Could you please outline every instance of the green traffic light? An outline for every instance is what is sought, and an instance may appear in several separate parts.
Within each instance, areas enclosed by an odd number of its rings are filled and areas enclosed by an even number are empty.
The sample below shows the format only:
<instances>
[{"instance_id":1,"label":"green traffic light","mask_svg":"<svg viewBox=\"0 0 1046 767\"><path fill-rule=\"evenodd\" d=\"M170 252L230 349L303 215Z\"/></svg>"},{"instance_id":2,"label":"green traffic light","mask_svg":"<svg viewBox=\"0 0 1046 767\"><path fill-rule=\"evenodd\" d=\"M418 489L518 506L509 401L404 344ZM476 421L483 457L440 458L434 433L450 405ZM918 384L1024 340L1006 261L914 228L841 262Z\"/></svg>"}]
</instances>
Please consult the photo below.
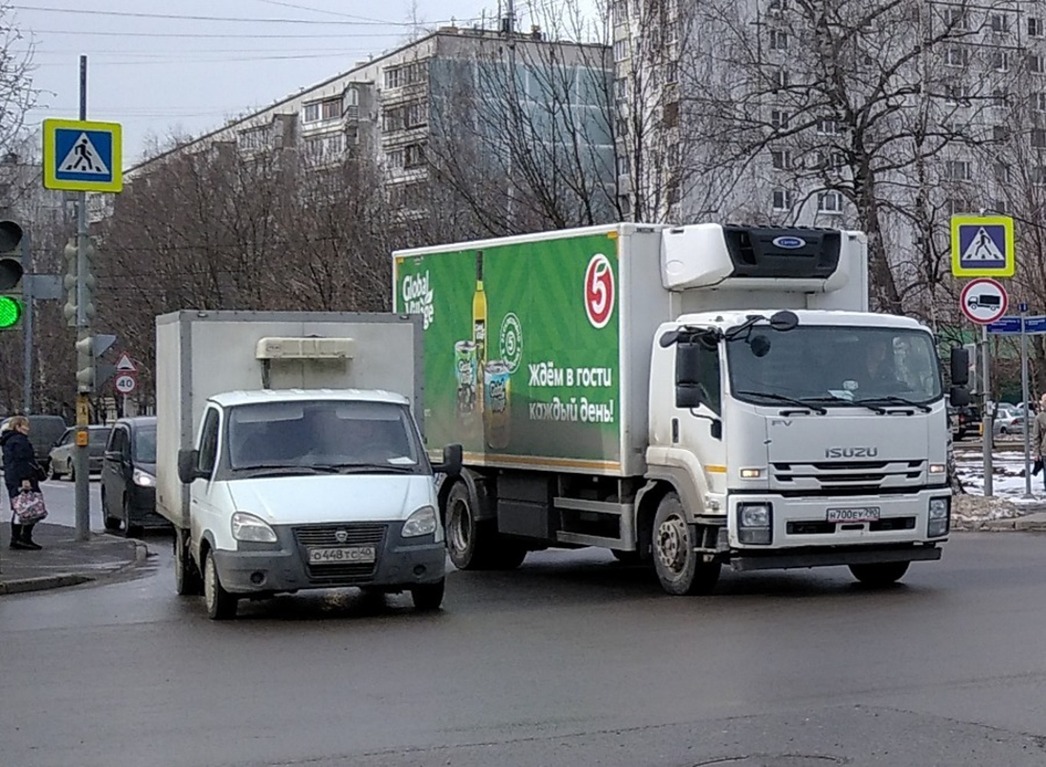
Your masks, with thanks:
<instances>
[{"instance_id":1,"label":"green traffic light","mask_svg":"<svg viewBox=\"0 0 1046 767\"><path fill-rule=\"evenodd\" d=\"M0 330L14 327L18 324L22 314L22 305L18 300L9 296L0 296Z\"/></svg>"}]
</instances>

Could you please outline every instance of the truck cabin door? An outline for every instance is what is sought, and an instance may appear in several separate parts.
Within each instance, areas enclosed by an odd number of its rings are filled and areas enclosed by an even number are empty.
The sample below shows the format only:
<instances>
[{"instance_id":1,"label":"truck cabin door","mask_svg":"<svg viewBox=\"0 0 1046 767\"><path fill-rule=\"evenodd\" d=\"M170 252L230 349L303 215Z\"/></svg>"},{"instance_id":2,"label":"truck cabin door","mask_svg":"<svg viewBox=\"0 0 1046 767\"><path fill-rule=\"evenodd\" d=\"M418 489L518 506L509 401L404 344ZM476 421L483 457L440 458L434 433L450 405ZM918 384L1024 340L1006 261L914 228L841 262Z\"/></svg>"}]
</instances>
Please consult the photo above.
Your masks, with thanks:
<instances>
[{"instance_id":1,"label":"truck cabin door","mask_svg":"<svg viewBox=\"0 0 1046 767\"><path fill-rule=\"evenodd\" d=\"M220 444L221 413L217 407L209 406L205 412L198 440L198 469L206 477L190 484L190 511L193 543L198 543L204 531L211 530L215 536L223 536L229 524L221 526L219 518L221 511L216 504L216 487L213 481L214 473L218 463ZM216 537L215 543L221 545Z\"/></svg>"}]
</instances>

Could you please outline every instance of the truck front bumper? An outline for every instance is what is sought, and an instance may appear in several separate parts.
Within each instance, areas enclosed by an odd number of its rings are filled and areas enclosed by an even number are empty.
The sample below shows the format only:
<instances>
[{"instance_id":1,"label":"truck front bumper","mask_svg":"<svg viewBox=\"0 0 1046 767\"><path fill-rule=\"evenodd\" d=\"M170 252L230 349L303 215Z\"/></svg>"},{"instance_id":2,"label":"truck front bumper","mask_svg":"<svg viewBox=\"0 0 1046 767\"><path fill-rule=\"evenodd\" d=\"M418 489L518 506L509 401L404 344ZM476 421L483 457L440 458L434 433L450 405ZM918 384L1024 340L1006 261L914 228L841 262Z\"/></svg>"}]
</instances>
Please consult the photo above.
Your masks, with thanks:
<instances>
[{"instance_id":1,"label":"truck front bumper","mask_svg":"<svg viewBox=\"0 0 1046 767\"><path fill-rule=\"evenodd\" d=\"M213 550L215 565L223 587L229 592L243 595L262 594L310 589L350 587L370 587L390 591L402 590L414 585L438 582L445 576L446 551L444 543L435 541L432 535L409 539L402 538L399 534L401 522L360 525L351 524L312 526L274 526L279 540L274 544L241 543L238 551ZM336 548L340 545L332 536L347 531L350 541L343 545L351 546L359 542L352 537L365 526L371 539L365 544L375 546L376 556L373 562L336 562L310 565L307 554L311 548Z\"/></svg>"}]
</instances>

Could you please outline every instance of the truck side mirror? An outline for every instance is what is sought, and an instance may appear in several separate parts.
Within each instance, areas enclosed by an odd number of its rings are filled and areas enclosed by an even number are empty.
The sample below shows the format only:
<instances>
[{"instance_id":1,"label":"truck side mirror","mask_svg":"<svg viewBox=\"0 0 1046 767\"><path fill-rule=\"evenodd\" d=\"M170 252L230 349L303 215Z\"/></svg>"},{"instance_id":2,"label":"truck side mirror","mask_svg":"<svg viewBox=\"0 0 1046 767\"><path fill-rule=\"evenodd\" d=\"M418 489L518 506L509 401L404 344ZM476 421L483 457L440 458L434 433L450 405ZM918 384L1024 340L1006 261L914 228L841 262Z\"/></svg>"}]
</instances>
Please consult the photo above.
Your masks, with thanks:
<instances>
[{"instance_id":1,"label":"truck side mirror","mask_svg":"<svg viewBox=\"0 0 1046 767\"><path fill-rule=\"evenodd\" d=\"M445 474L450 477L454 477L459 476L462 470L463 460L463 452L462 445L458 444L444 446L443 453L443 462L433 466L434 472Z\"/></svg>"},{"instance_id":2,"label":"truck side mirror","mask_svg":"<svg viewBox=\"0 0 1046 767\"><path fill-rule=\"evenodd\" d=\"M949 393L949 399L951 406L960 408L969 406L971 399L969 390L962 386L952 386Z\"/></svg>"},{"instance_id":3,"label":"truck side mirror","mask_svg":"<svg viewBox=\"0 0 1046 767\"><path fill-rule=\"evenodd\" d=\"M950 374L952 385L959 387L964 387L968 385L969 381L969 352L965 348L959 347L951 348L950 355Z\"/></svg>"},{"instance_id":4,"label":"truck side mirror","mask_svg":"<svg viewBox=\"0 0 1046 767\"><path fill-rule=\"evenodd\" d=\"M198 470L199 458L199 451L194 449L181 449L178 453L178 472L179 480L184 484L190 484L196 479L205 476Z\"/></svg>"}]
</instances>

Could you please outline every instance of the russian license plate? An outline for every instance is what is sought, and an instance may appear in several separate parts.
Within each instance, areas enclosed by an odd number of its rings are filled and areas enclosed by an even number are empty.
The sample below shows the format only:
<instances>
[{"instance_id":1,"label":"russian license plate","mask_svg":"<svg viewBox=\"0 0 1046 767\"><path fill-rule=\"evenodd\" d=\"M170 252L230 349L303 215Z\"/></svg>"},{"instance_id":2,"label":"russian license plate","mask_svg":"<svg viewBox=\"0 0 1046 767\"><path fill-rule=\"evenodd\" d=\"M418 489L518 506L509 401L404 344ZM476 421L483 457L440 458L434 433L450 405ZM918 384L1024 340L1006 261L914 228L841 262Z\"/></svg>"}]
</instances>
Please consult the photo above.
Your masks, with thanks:
<instances>
[{"instance_id":1,"label":"russian license plate","mask_svg":"<svg viewBox=\"0 0 1046 767\"><path fill-rule=\"evenodd\" d=\"M880 520L880 507L852 507L850 508L831 508L827 509L827 522L834 523L860 523Z\"/></svg>"},{"instance_id":2,"label":"russian license plate","mask_svg":"<svg viewBox=\"0 0 1046 767\"><path fill-rule=\"evenodd\" d=\"M372 546L358 546L354 547L336 547L308 548L308 564L360 563L373 563L376 559L376 548Z\"/></svg>"}]
</instances>

